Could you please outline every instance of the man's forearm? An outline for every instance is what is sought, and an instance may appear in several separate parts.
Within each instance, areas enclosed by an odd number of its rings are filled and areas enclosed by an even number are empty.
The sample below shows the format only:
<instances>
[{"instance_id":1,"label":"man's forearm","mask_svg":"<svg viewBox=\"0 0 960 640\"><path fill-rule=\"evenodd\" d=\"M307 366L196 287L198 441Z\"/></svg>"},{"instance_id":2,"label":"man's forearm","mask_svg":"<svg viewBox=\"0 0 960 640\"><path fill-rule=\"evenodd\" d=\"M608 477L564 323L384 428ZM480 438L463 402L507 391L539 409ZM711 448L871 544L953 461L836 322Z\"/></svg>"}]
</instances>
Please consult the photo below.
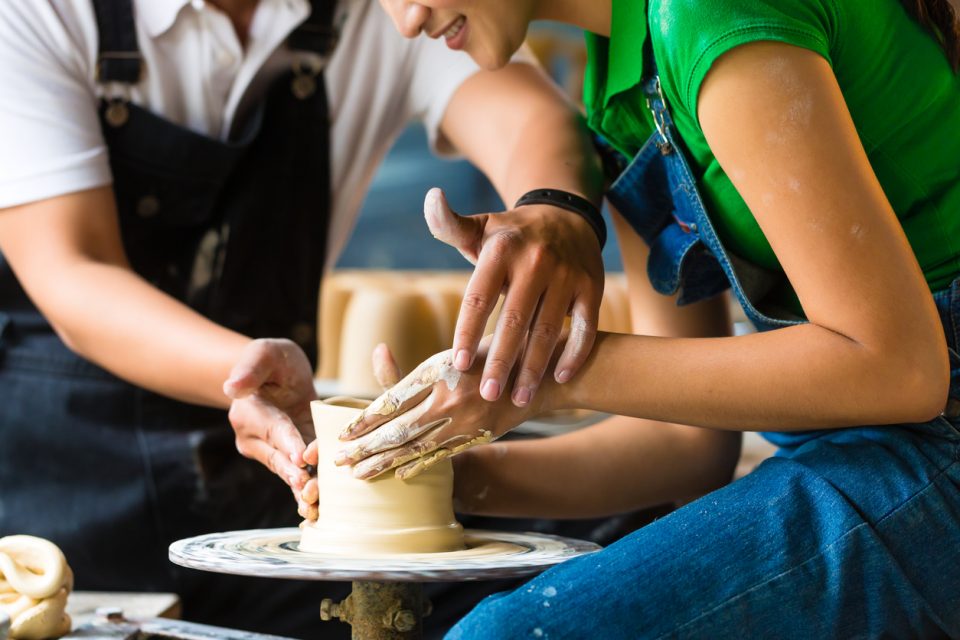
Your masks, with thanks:
<instances>
[{"instance_id":1,"label":"man's forearm","mask_svg":"<svg viewBox=\"0 0 960 640\"><path fill-rule=\"evenodd\" d=\"M442 125L443 132L450 142L487 175L508 207L528 191L539 188L553 188L573 192L599 205L602 194L602 175L589 133L581 116L541 70L530 64L517 62L497 72L479 72L465 82L453 97Z\"/></svg>"}]
</instances>

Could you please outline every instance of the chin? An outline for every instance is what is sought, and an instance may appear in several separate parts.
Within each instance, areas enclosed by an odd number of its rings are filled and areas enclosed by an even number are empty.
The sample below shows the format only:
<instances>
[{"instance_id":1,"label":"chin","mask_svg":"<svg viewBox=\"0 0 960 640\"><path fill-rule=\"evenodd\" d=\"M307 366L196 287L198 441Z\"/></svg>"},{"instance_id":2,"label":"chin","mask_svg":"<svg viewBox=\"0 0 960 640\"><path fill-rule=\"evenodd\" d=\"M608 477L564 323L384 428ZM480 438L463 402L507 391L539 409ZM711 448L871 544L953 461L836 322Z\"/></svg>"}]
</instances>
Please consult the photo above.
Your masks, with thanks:
<instances>
[{"instance_id":1,"label":"chin","mask_svg":"<svg viewBox=\"0 0 960 640\"><path fill-rule=\"evenodd\" d=\"M487 71L493 71L501 69L510 63L513 53L505 50L505 48L489 48L481 51L471 52L471 56L476 63L483 69Z\"/></svg>"}]
</instances>

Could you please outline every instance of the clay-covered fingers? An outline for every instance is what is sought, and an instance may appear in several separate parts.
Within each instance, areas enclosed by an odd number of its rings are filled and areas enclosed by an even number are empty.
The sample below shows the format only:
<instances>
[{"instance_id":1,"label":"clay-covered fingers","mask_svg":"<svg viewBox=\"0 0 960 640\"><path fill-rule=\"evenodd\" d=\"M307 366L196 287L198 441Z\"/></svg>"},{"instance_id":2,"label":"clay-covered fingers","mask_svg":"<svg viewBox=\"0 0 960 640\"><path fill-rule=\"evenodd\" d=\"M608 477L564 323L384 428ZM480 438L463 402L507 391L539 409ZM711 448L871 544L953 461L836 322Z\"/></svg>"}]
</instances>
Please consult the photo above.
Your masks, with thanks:
<instances>
[{"instance_id":1,"label":"clay-covered fingers","mask_svg":"<svg viewBox=\"0 0 960 640\"><path fill-rule=\"evenodd\" d=\"M430 425L431 428L417 438L399 447L373 455L353 465L353 476L360 479L373 479L381 474L436 450L445 437L444 433L450 424L450 420L444 420Z\"/></svg>"},{"instance_id":2,"label":"clay-covered fingers","mask_svg":"<svg viewBox=\"0 0 960 640\"><path fill-rule=\"evenodd\" d=\"M237 449L244 456L258 461L279 476L292 487L301 488L308 476L302 467L303 454L306 448L299 429L288 415L270 403L265 402L255 394L233 401L229 413L229 419L235 431Z\"/></svg>"},{"instance_id":3,"label":"clay-covered fingers","mask_svg":"<svg viewBox=\"0 0 960 640\"><path fill-rule=\"evenodd\" d=\"M436 383L443 380L452 388L456 385L460 374L453 368L451 351L445 351L428 358L397 384L377 398L352 421L348 424L340 435L341 440L353 440L368 433L383 424L419 405Z\"/></svg>"},{"instance_id":4,"label":"clay-covered fingers","mask_svg":"<svg viewBox=\"0 0 960 640\"><path fill-rule=\"evenodd\" d=\"M295 497L298 504L298 512L300 516L307 520L315 521L318 517L318 511L319 489L317 478L313 477L307 481L302 490L298 492L294 490Z\"/></svg>"},{"instance_id":5,"label":"clay-covered fingers","mask_svg":"<svg viewBox=\"0 0 960 640\"><path fill-rule=\"evenodd\" d=\"M312 521L317 519L318 515L319 485L316 475L316 469L318 462L318 454L317 441L313 440L307 447L302 455L303 463L307 466L305 470L309 477L301 490L294 489L294 493L298 506L298 512L301 517Z\"/></svg>"},{"instance_id":6,"label":"clay-covered fingers","mask_svg":"<svg viewBox=\"0 0 960 640\"><path fill-rule=\"evenodd\" d=\"M574 302L571 313L570 327L564 348L553 371L556 382L563 384L572 378L588 358L595 342L598 329L600 299L602 295L602 290L599 294L592 292L584 292Z\"/></svg>"},{"instance_id":7,"label":"clay-covered fingers","mask_svg":"<svg viewBox=\"0 0 960 640\"><path fill-rule=\"evenodd\" d=\"M424 203L424 216L431 234L437 239L455 248L472 264L477 263L484 226L488 213L474 216L460 216L451 209L442 190L438 188L433 188L427 192Z\"/></svg>"},{"instance_id":8,"label":"clay-covered fingers","mask_svg":"<svg viewBox=\"0 0 960 640\"><path fill-rule=\"evenodd\" d=\"M396 477L402 480L408 480L424 472L447 458L458 455L471 448L492 442L494 438L491 431L479 430L474 434L463 434L452 437L442 442L438 448L415 459L398 466L395 471Z\"/></svg>"},{"instance_id":9,"label":"clay-covered fingers","mask_svg":"<svg viewBox=\"0 0 960 640\"><path fill-rule=\"evenodd\" d=\"M301 489L310 478L305 470L295 465L280 451L265 441L254 438L237 439L237 450L245 457L256 460L262 464L286 482L295 492Z\"/></svg>"},{"instance_id":10,"label":"clay-covered fingers","mask_svg":"<svg viewBox=\"0 0 960 640\"><path fill-rule=\"evenodd\" d=\"M423 402L372 431L350 442L336 454L334 462L339 466L347 464L352 464L378 453L399 447L437 426L442 419L423 420L424 415L428 412L432 404L432 396L428 396Z\"/></svg>"}]
</instances>

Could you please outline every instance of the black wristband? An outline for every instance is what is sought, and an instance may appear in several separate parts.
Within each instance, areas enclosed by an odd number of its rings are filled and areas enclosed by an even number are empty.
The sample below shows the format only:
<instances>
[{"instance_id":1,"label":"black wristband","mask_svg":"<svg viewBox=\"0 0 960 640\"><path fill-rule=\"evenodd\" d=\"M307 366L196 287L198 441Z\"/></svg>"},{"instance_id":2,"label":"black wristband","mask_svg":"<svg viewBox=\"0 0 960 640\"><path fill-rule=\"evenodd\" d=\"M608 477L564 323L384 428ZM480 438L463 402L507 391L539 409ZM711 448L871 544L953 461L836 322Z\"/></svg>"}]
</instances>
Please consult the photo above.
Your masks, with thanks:
<instances>
[{"instance_id":1,"label":"black wristband","mask_svg":"<svg viewBox=\"0 0 960 640\"><path fill-rule=\"evenodd\" d=\"M605 246L607 235L606 225L599 209L591 202L577 195L557 189L537 189L527 193L518 200L514 206L516 208L527 205L541 204L552 205L577 214L586 220L597 236L601 249Z\"/></svg>"}]
</instances>

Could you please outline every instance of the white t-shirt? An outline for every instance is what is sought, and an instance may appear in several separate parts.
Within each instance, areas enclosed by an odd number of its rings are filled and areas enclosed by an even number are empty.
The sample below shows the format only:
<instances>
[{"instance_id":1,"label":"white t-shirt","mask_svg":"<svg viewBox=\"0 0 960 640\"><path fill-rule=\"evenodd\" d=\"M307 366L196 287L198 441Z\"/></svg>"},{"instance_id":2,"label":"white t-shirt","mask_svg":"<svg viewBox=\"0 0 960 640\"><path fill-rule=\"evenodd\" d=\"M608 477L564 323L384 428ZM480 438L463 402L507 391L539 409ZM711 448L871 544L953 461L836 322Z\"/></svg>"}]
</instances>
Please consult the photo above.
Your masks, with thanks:
<instances>
[{"instance_id":1,"label":"white t-shirt","mask_svg":"<svg viewBox=\"0 0 960 640\"><path fill-rule=\"evenodd\" d=\"M98 118L99 98L120 88L99 85L94 78L99 39L92 0L0 0L0 209L109 184L113 181ZM344 246L375 170L398 133L414 118L424 122L433 142L450 97L461 83L478 69L468 56L448 50L443 43L423 38L408 40L399 35L375 0L340 0L341 39L325 70L332 125L331 146L333 203L328 256L331 263ZM261 97L272 80L290 68L296 54L282 46L289 34L310 15L310 0L260 0L244 51L226 14L201 0L133 0L139 43L147 71L129 96L130 100L171 121L212 137L225 139L237 114Z\"/></svg>"}]
</instances>

